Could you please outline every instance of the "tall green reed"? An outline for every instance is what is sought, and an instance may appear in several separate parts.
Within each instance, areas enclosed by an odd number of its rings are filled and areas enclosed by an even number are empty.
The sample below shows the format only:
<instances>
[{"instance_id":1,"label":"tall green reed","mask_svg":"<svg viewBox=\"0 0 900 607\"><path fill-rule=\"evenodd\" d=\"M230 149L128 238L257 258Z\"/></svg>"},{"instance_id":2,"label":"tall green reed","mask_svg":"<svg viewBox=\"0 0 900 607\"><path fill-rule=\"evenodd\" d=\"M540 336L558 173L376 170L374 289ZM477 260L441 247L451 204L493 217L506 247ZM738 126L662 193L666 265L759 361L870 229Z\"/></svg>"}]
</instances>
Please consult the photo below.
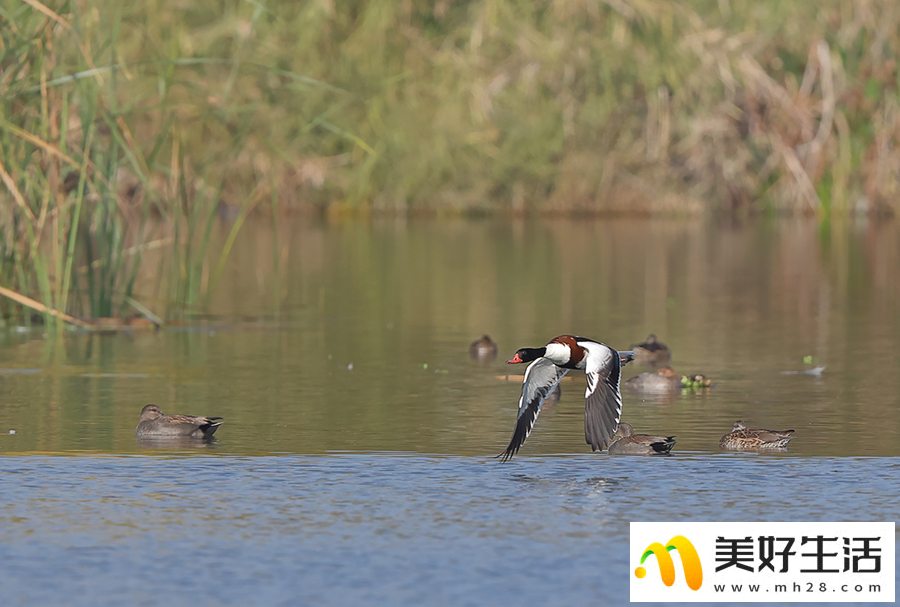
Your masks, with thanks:
<instances>
[{"instance_id":1,"label":"tall green reed","mask_svg":"<svg viewBox=\"0 0 900 607\"><path fill-rule=\"evenodd\" d=\"M131 287L121 278L133 270L134 262L122 254L129 232L138 229L116 188L118 171L134 149L126 143L129 134L115 104L115 69L97 68L95 61L113 53L91 54L86 39L108 49L117 44L119 15L113 11L109 29L76 30L64 17L34 0L10 17L11 27L4 29L2 61L8 77L0 81L3 102L0 106L0 164L4 169L4 182L15 203L6 209L7 219L0 227L5 245L0 282L23 294L37 293L47 323L56 318L50 311L96 317L120 314L122 295L128 296Z\"/></svg>"},{"instance_id":2,"label":"tall green reed","mask_svg":"<svg viewBox=\"0 0 900 607\"><path fill-rule=\"evenodd\" d=\"M0 285L19 295L14 301L43 313L48 323L67 312L85 317L127 317L135 312L157 318L141 299L152 299L159 314L176 317L198 304L221 273L232 243L247 213L241 213L218 259L212 282L206 267L210 237L222 196L223 171L217 170L217 160L237 154L241 147L199 156L185 145L198 122L201 130L220 127L231 110L217 111L172 92L195 79L184 71L203 68L204 62L159 58L155 61L128 61L122 54L134 23L134 7L109 7L100 20L97 13L79 13L80 4L63 2L59 13L34 0L0 14L12 27L0 29L0 174L8 197L0 196ZM145 252L162 242L168 247L154 261L162 267L170 260L170 279L157 282L155 293L138 284ZM212 61L220 70L240 71L239 63ZM7 316L16 312L7 298L1 306ZM185 109L201 119L185 123ZM239 118L238 129L248 133L252 128ZM133 82L154 82L152 91Z\"/></svg>"}]
</instances>

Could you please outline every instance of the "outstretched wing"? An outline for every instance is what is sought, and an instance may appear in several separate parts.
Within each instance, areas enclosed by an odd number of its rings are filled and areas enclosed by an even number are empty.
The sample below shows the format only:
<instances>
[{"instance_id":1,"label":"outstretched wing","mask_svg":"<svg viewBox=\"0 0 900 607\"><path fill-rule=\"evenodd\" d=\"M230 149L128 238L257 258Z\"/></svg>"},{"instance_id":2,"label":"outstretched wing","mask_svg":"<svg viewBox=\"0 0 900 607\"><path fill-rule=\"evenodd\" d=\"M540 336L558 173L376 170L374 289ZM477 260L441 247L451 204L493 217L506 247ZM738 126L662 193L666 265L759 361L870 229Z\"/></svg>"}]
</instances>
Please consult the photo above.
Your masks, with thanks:
<instances>
[{"instance_id":1,"label":"outstretched wing","mask_svg":"<svg viewBox=\"0 0 900 607\"><path fill-rule=\"evenodd\" d=\"M601 343L592 341L577 342L588 352L585 370L587 381L585 412L585 439L594 451L605 449L609 444L618 426L623 406L620 390L621 355L631 353L621 353Z\"/></svg>"},{"instance_id":2,"label":"outstretched wing","mask_svg":"<svg viewBox=\"0 0 900 607\"><path fill-rule=\"evenodd\" d=\"M518 416L513 436L506 450L500 456L502 461L506 461L516 454L529 435L534 425L544 401L553 392L560 381L569 370L559 367L547 358L536 358L527 368L524 377L521 397L519 401Z\"/></svg>"}]
</instances>

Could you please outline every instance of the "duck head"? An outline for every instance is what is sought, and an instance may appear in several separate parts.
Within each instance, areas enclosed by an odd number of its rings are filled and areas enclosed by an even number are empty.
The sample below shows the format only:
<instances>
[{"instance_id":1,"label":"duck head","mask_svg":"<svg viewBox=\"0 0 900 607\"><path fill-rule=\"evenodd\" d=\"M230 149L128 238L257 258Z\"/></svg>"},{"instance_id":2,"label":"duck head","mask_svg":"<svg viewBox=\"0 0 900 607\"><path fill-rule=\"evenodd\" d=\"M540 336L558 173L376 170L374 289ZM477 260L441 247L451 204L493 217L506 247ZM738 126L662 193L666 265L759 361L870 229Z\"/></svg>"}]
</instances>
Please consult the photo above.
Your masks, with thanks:
<instances>
[{"instance_id":1,"label":"duck head","mask_svg":"<svg viewBox=\"0 0 900 607\"><path fill-rule=\"evenodd\" d=\"M634 435L634 431L633 427L629 423L621 422L618 427L615 433L614 438L626 438L630 437Z\"/></svg>"},{"instance_id":2,"label":"duck head","mask_svg":"<svg viewBox=\"0 0 900 607\"><path fill-rule=\"evenodd\" d=\"M530 362L545 355L546 351L546 347L541 347L539 348L522 348L517 350L513 358L507 361L508 364L516 364Z\"/></svg>"},{"instance_id":3,"label":"duck head","mask_svg":"<svg viewBox=\"0 0 900 607\"><path fill-rule=\"evenodd\" d=\"M158 406L154 404L149 404L142 408L140 419L141 421L150 420L156 419L162 416L162 412Z\"/></svg>"}]
</instances>

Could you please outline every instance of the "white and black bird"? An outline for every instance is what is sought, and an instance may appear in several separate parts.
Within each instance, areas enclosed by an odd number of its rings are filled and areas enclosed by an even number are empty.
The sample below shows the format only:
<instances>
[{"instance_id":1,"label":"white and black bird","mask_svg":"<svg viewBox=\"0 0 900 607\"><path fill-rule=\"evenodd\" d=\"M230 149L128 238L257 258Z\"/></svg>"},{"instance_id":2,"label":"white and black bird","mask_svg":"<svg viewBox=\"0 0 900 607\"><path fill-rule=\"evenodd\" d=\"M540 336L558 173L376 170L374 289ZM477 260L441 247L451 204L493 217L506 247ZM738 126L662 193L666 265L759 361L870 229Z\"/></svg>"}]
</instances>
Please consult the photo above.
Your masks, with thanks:
<instances>
[{"instance_id":1,"label":"white and black bird","mask_svg":"<svg viewBox=\"0 0 900 607\"><path fill-rule=\"evenodd\" d=\"M568 335L562 335L553 339L544 347L519 349L508 363L513 364L531 362L525 372L516 425L513 436L501 459L508 460L516 454L531 432L544 401L554 390L562 378L572 369L584 370L586 374L587 386L585 394L585 439L594 451L606 449L618 427L623 405L620 390L621 366L634 359L634 351L618 351L605 344L590 339Z\"/></svg>"}]
</instances>

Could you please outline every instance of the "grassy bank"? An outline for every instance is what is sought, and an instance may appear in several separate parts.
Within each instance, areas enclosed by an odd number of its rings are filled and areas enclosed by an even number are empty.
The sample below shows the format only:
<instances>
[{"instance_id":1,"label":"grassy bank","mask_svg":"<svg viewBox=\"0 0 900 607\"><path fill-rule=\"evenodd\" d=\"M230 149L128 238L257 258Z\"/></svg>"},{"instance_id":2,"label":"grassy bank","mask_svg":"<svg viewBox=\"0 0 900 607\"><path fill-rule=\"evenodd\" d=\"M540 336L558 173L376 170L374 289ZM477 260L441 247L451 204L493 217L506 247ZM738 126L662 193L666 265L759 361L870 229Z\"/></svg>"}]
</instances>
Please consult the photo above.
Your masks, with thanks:
<instances>
[{"instance_id":1,"label":"grassy bank","mask_svg":"<svg viewBox=\"0 0 900 607\"><path fill-rule=\"evenodd\" d=\"M900 6L891 1L762 2L637 0L579 1L478 0L466 3L377 0L366 2L211 1L0 0L0 283L35 297L51 308L92 317L125 313L145 247L167 246L175 258L166 277L178 306L191 306L206 297L228 253L204 267L212 221L222 204L242 218L256 206L336 212L366 210L401 212L693 213L709 209L790 211L842 216L855 211L895 213L900 202L900 117L897 60L900 49Z\"/></svg>"}]
</instances>

